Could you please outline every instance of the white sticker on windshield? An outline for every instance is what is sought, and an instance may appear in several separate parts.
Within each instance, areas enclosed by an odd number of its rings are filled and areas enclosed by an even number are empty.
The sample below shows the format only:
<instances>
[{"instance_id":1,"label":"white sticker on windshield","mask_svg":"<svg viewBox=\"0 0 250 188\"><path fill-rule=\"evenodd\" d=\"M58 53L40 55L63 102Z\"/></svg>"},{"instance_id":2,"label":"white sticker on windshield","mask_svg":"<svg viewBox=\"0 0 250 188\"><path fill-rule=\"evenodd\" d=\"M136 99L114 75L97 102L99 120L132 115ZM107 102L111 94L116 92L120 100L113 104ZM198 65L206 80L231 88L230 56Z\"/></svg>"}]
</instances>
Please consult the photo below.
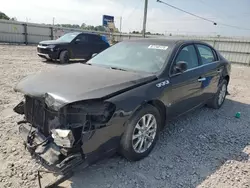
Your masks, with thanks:
<instances>
[{"instance_id":1,"label":"white sticker on windshield","mask_svg":"<svg viewBox=\"0 0 250 188\"><path fill-rule=\"evenodd\" d=\"M165 50L169 49L168 48L168 46L156 45L149 45L148 48L151 49Z\"/></svg>"}]
</instances>

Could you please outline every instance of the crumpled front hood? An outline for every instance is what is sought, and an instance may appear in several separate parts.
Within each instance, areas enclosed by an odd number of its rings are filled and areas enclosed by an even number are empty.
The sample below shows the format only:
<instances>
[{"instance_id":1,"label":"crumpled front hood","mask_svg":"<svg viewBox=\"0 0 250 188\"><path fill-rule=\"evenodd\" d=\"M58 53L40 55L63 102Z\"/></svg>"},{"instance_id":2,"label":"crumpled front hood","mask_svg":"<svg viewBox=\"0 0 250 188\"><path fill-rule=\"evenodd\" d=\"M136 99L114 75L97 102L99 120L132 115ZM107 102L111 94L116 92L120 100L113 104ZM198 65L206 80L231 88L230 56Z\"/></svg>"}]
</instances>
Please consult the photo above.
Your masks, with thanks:
<instances>
[{"instance_id":1,"label":"crumpled front hood","mask_svg":"<svg viewBox=\"0 0 250 188\"><path fill-rule=\"evenodd\" d=\"M147 83L157 78L155 75L138 73L116 70L95 66L80 64L76 64L68 65L56 68L49 72L43 72L36 74L28 76L19 82L16 87L15 91L21 92L26 95L38 97L44 97L45 93L50 93L56 95L61 98L64 102L69 103L82 100L94 99L110 97L124 91L142 84Z\"/></svg>"}]
</instances>

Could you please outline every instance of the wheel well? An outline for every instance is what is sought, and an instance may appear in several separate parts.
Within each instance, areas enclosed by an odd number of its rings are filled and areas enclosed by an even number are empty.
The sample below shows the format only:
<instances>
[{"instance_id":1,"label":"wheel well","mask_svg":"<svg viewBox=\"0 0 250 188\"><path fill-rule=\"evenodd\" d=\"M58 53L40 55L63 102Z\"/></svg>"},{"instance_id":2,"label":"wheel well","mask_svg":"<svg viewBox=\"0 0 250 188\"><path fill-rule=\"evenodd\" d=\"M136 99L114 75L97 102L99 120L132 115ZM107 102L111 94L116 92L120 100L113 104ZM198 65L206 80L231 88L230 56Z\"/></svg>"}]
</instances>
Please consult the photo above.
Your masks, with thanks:
<instances>
[{"instance_id":1,"label":"wheel well","mask_svg":"<svg viewBox=\"0 0 250 188\"><path fill-rule=\"evenodd\" d=\"M223 77L225 78L223 79L227 80L227 83L229 83L230 77L227 75Z\"/></svg>"},{"instance_id":2,"label":"wheel well","mask_svg":"<svg viewBox=\"0 0 250 188\"><path fill-rule=\"evenodd\" d=\"M165 106L161 101L157 100L151 100L153 101L148 101L147 103L153 106L158 109L161 116L162 128L163 128L166 122L166 108Z\"/></svg>"},{"instance_id":3,"label":"wheel well","mask_svg":"<svg viewBox=\"0 0 250 188\"><path fill-rule=\"evenodd\" d=\"M70 51L66 49L62 49L62 51L61 49L58 55L58 58L60 58L60 56L63 51L68 51L69 55L70 58L71 56L71 55Z\"/></svg>"}]
</instances>

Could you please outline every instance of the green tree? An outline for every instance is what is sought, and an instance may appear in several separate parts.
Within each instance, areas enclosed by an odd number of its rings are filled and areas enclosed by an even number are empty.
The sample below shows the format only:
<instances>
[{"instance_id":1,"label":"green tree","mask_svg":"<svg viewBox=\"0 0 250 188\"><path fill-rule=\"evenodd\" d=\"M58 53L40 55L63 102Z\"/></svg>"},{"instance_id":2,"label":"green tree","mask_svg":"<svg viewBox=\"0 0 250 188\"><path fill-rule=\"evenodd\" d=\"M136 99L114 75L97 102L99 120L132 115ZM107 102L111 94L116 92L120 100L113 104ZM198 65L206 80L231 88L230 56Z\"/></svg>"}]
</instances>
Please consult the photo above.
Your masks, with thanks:
<instances>
[{"instance_id":1,"label":"green tree","mask_svg":"<svg viewBox=\"0 0 250 188\"><path fill-rule=\"evenodd\" d=\"M77 24L56 24L56 26L64 27L71 28L79 28L81 27Z\"/></svg>"},{"instance_id":2,"label":"green tree","mask_svg":"<svg viewBox=\"0 0 250 188\"><path fill-rule=\"evenodd\" d=\"M86 28L86 24L84 23L82 23L81 26L82 29L85 29Z\"/></svg>"},{"instance_id":3,"label":"green tree","mask_svg":"<svg viewBox=\"0 0 250 188\"><path fill-rule=\"evenodd\" d=\"M15 21L17 21L17 18L15 17L11 18L10 19L10 20Z\"/></svg>"},{"instance_id":4,"label":"green tree","mask_svg":"<svg viewBox=\"0 0 250 188\"><path fill-rule=\"evenodd\" d=\"M77 24L73 24L72 27L73 28L79 28L81 27Z\"/></svg>"},{"instance_id":5,"label":"green tree","mask_svg":"<svg viewBox=\"0 0 250 188\"><path fill-rule=\"evenodd\" d=\"M138 31L133 31L132 34L140 34L140 32Z\"/></svg>"},{"instance_id":6,"label":"green tree","mask_svg":"<svg viewBox=\"0 0 250 188\"><path fill-rule=\"evenodd\" d=\"M91 25L89 25L85 27L87 28L85 29L90 30L95 30L95 27Z\"/></svg>"},{"instance_id":7,"label":"green tree","mask_svg":"<svg viewBox=\"0 0 250 188\"><path fill-rule=\"evenodd\" d=\"M0 19L10 20L10 19L7 15L2 12L0 12Z\"/></svg>"},{"instance_id":8,"label":"green tree","mask_svg":"<svg viewBox=\"0 0 250 188\"><path fill-rule=\"evenodd\" d=\"M106 31L105 27L100 25L98 26L96 26L95 29L97 31L102 31L102 32Z\"/></svg>"}]
</instances>

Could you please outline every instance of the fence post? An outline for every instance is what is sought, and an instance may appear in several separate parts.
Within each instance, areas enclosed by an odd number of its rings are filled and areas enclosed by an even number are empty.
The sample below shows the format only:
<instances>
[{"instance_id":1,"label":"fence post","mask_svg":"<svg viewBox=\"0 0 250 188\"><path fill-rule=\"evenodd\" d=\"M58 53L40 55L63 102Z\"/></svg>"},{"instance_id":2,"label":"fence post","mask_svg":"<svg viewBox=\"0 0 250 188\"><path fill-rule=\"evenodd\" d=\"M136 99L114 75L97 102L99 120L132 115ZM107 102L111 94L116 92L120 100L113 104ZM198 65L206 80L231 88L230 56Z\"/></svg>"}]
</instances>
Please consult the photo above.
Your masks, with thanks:
<instances>
[{"instance_id":1,"label":"fence post","mask_svg":"<svg viewBox=\"0 0 250 188\"><path fill-rule=\"evenodd\" d=\"M28 42L28 38L27 34L28 36L27 29L27 24L22 24L24 27L24 34L23 32L24 38L24 42L27 46Z\"/></svg>"},{"instance_id":2,"label":"fence post","mask_svg":"<svg viewBox=\"0 0 250 188\"><path fill-rule=\"evenodd\" d=\"M215 48L216 40L214 38L213 44L214 49Z\"/></svg>"},{"instance_id":3,"label":"fence post","mask_svg":"<svg viewBox=\"0 0 250 188\"><path fill-rule=\"evenodd\" d=\"M51 35L51 40L55 39L54 38L53 33L53 27L50 27L51 33L50 37Z\"/></svg>"},{"instance_id":4,"label":"fence post","mask_svg":"<svg viewBox=\"0 0 250 188\"><path fill-rule=\"evenodd\" d=\"M249 59L248 66L250 66L250 53L248 53Z\"/></svg>"}]
</instances>

